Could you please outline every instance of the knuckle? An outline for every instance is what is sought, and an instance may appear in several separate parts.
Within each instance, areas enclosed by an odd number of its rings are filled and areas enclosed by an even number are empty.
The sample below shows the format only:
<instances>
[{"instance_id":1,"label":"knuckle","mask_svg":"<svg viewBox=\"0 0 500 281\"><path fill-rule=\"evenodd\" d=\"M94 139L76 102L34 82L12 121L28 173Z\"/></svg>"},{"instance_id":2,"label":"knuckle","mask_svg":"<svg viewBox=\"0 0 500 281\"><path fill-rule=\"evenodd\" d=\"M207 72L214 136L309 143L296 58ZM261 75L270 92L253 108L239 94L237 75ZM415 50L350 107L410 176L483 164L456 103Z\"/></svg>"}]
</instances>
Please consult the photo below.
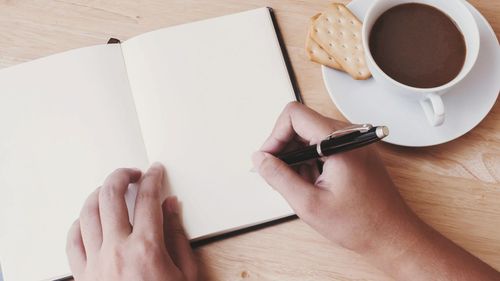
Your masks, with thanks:
<instances>
[{"instance_id":1,"label":"knuckle","mask_svg":"<svg viewBox=\"0 0 500 281\"><path fill-rule=\"evenodd\" d=\"M155 262L153 261L159 260L159 249L162 247L159 247L155 241L147 237L141 237L141 239L140 239L134 243L134 256L135 256L142 259L147 259L149 263L150 262Z\"/></svg>"},{"instance_id":2,"label":"knuckle","mask_svg":"<svg viewBox=\"0 0 500 281\"><path fill-rule=\"evenodd\" d=\"M108 247L107 251L107 258L111 261L116 264L120 264L124 256L123 250L119 247L115 245Z\"/></svg>"},{"instance_id":3,"label":"knuckle","mask_svg":"<svg viewBox=\"0 0 500 281\"><path fill-rule=\"evenodd\" d=\"M128 173L129 169L125 168L119 168L115 170L111 173L111 175L109 176L114 177L120 177L124 176Z\"/></svg>"},{"instance_id":4,"label":"knuckle","mask_svg":"<svg viewBox=\"0 0 500 281\"><path fill-rule=\"evenodd\" d=\"M123 276L124 271L126 262L127 258L128 260L128 255L125 248L118 245L114 245L106 248L105 251L106 267L109 267L113 273L117 276Z\"/></svg>"},{"instance_id":5,"label":"knuckle","mask_svg":"<svg viewBox=\"0 0 500 281\"><path fill-rule=\"evenodd\" d=\"M289 112L293 112L299 109L302 105L299 103L295 101L291 101L293 102L288 103L285 108L284 111Z\"/></svg>"},{"instance_id":6,"label":"knuckle","mask_svg":"<svg viewBox=\"0 0 500 281\"><path fill-rule=\"evenodd\" d=\"M159 200L159 193L156 188L144 188L138 192L136 200L137 202L141 201L142 202L146 202Z\"/></svg>"},{"instance_id":7,"label":"knuckle","mask_svg":"<svg viewBox=\"0 0 500 281\"><path fill-rule=\"evenodd\" d=\"M123 196L125 186L121 186L117 184L114 182L109 182L102 187L99 194L99 199L102 200L108 201L114 198Z\"/></svg>"},{"instance_id":8,"label":"knuckle","mask_svg":"<svg viewBox=\"0 0 500 281\"><path fill-rule=\"evenodd\" d=\"M130 169L126 168L119 168L115 170L110 174L108 176L105 180L105 185L108 185L112 183L114 184L128 182L129 179Z\"/></svg>"},{"instance_id":9,"label":"knuckle","mask_svg":"<svg viewBox=\"0 0 500 281\"><path fill-rule=\"evenodd\" d=\"M136 249L138 253L147 253L151 251L151 250L155 248L155 243L150 239L148 237L142 236L139 240L136 245Z\"/></svg>"}]
</instances>

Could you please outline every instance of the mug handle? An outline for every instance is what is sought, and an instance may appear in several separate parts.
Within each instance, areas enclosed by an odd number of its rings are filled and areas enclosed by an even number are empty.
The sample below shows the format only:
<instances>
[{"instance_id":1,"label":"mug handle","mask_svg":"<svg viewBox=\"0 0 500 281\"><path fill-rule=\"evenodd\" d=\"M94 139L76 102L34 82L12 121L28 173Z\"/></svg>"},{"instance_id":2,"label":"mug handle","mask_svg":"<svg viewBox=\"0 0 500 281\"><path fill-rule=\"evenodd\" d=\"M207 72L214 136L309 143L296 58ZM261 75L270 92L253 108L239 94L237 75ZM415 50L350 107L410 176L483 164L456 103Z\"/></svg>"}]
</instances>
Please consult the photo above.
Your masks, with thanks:
<instances>
[{"instance_id":1,"label":"mug handle","mask_svg":"<svg viewBox=\"0 0 500 281\"><path fill-rule=\"evenodd\" d=\"M430 124L435 127L442 125L445 119L445 112L444 105L442 99L439 94L433 93L429 93L420 103L425 114Z\"/></svg>"}]
</instances>

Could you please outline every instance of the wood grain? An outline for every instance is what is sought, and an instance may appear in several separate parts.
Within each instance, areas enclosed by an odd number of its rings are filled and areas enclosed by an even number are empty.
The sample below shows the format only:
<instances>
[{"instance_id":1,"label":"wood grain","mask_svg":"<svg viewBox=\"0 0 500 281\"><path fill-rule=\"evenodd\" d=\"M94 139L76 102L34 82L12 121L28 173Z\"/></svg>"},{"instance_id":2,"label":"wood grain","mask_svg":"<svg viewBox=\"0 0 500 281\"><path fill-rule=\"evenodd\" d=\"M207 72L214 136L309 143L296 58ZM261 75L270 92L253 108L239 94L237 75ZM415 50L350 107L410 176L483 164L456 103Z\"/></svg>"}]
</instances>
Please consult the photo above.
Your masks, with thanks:
<instances>
[{"instance_id":1,"label":"wood grain","mask_svg":"<svg viewBox=\"0 0 500 281\"><path fill-rule=\"evenodd\" d=\"M319 66L308 61L304 51L304 46L309 18L323 9L330 2L317 0L209 0L106 0L0 0L0 68L71 49L106 42L109 37L115 37L123 40L150 30L264 6L274 7L284 37L305 103L319 112L338 119L344 119L330 100L323 86ZM500 109L497 102L493 110L479 126L459 139L439 146L426 148L406 148L383 144L378 145L390 172L404 197L419 216L457 243L481 258L496 268L500 268ZM365 262L359 256L329 243L300 221L296 220L205 245L196 250L204 275L204 280L276 280L299 281L318 280L391 280L382 273ZM474 0L470 2L479 9L492 25L498 37L500 30L500 1Z\"/></svg>"}]
</instances>

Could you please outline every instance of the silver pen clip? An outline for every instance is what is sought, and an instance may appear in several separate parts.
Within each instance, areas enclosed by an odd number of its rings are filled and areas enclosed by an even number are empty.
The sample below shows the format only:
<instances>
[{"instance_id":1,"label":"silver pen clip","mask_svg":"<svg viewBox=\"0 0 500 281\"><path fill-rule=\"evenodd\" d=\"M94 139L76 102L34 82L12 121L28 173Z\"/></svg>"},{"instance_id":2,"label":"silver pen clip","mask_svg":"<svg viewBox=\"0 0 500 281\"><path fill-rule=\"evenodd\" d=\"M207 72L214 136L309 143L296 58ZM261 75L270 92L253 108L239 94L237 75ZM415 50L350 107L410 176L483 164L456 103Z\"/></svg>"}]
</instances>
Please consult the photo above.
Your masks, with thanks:
<instances>
[{"instance_id":1,"label":"silver pen clip","mask_svg":"<svg viewBox=\"0 0 500 281\"><path fill-rule=\"evenodd\" d=\"M370 130L370 129L374 127L370 124L363 124L359 125L354 125L335 131L324 138L321 142L317 143L316 148L317 152L320 157L324 157L321 146L322 142L326 140L330 140L335 138L341 136L348 134L352 132L356 132L364 133Z\"/></svg>"},{"instance_id":2,"label":"silver pen clip","mask_svg":"<svg viewBox=\"0 0 500 281\"><path fill-rule=\"evenodd\" d=\"M324 138L323 140L330 140L337 137L348 134L352 132L356 132L357 131L361 133L364 133L368 131L374 127L370 124L362 124L360 125L354 125L335 131Z\"/></svg>"}]
</instances>

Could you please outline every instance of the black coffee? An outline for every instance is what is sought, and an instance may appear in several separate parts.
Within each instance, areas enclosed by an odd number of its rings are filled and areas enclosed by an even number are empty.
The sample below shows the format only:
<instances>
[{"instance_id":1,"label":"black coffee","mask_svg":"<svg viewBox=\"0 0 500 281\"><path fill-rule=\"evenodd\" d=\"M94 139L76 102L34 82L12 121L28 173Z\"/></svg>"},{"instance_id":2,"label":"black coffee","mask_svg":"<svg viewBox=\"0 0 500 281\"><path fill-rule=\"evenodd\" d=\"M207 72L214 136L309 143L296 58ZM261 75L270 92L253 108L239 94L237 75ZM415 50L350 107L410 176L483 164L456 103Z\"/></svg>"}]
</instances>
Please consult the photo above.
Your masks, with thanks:
<instances>
[{"instance_id":1,"label":"black coffee","mask_svg":"<svg viewBox=\"0 0 500 281\"><path fill-rule=\"evenodd\" d=\"M376 21L371 30L369 40L370 51L377 65L388 75L395 80L406 85L419 88L431 88L443 85L454 79L460 72L464 64L466 53L466 47L464 37L455 24L446 14L431 6L417 3L408 3L393 7L382 14Z\"/></svg>"}]
</instances>

